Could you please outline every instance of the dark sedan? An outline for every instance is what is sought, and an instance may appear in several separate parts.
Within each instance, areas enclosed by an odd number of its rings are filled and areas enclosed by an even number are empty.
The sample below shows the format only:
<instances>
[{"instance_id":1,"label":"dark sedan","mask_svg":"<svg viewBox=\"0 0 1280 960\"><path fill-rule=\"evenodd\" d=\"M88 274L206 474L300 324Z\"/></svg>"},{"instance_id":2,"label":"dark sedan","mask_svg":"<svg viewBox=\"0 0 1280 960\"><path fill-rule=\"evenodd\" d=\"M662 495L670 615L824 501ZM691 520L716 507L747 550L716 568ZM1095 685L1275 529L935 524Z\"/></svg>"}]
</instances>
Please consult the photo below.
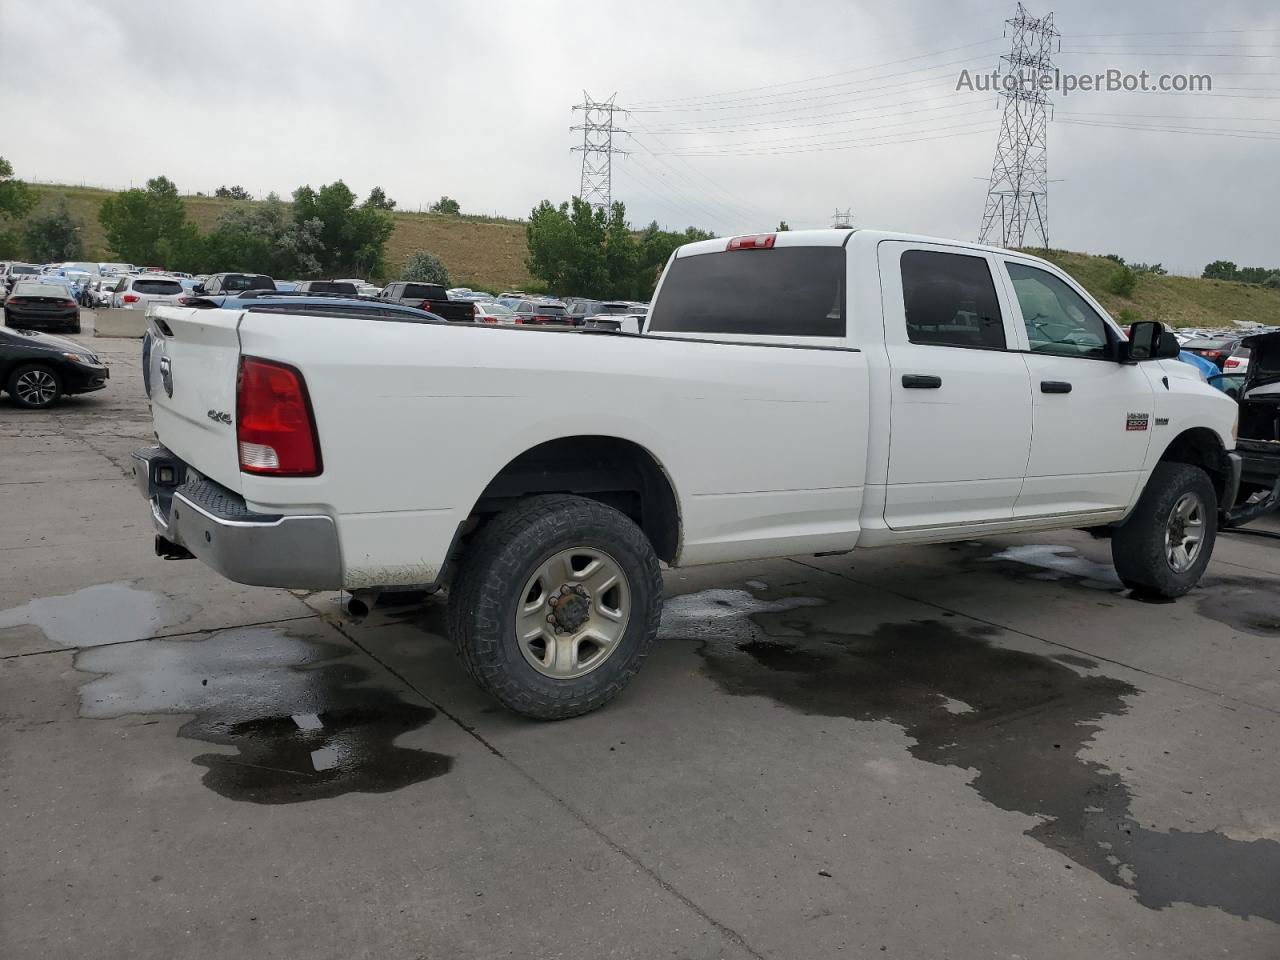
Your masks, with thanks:
<instances>
[{"instance_id":1,"label":"dark sedan","mask_svg":"<svg viewBox=\"0 0 1280 960\"><path fill-rule=\"evenodd\" d=\"M89 349L74 341L27 330L0 329L0 384L18 406L32 409L49 408L65 395L83 393L103 389L107 384L109 369Z\"/></svg>"},{"instance_id":2,"label":"dark sedan","mask_svg":"<svg viewBox=\"0 0 1280 960\"><path fill-rule=\"evenodd\" d=\"M81 329L79 306L68 288L59 284L42 283L34 281L21 281L16 284L4 303L5 326L12 328L53 332L79 333Z\"/></svg>"},{"instance_id":3,"label":"dark sedan","mask_svg":"<svg viewBox=\"0 0 1280 960\"><path fill-rule=\"evenodd\" d=\"M1190 340L1182 345L1183 350L1196 354L1216 364L1219 370L1223 369L1227 359L1240 344L1242 336L1230 336L1228 337L1207 337Z\"/></svg>"}]
</instances>

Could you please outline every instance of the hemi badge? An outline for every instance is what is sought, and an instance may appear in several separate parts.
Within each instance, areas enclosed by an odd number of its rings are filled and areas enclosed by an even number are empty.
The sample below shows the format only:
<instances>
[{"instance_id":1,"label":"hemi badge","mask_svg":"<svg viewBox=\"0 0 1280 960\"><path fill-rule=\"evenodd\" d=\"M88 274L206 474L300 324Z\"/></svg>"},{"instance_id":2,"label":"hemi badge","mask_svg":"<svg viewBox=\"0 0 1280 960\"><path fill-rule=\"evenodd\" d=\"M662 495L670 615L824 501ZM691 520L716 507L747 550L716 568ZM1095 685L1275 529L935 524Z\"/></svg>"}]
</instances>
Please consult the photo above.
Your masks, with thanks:
<instances>
[{"instance_id":1,"label":"hemi badge","mask_svg":"<svg viewBox=\"0 0 1280 960\"><path fill-rule=\"evenodd\" d=\"M1169 418L1161 418L1157 417L1155 421L1155 426L1167 426L1169 423Z\"/></svg>"},{"instance_id":2,"label":"hemi badge","mask_svg":"<svg viewBox=\"0 0 1280 960\"><path fill-rule=\"evenodd\" d=\"M1127 415L1126 426L1126 431L1147 431L1149 424L1149 414L1129 412Z\"/></svg>"}]
</instances>

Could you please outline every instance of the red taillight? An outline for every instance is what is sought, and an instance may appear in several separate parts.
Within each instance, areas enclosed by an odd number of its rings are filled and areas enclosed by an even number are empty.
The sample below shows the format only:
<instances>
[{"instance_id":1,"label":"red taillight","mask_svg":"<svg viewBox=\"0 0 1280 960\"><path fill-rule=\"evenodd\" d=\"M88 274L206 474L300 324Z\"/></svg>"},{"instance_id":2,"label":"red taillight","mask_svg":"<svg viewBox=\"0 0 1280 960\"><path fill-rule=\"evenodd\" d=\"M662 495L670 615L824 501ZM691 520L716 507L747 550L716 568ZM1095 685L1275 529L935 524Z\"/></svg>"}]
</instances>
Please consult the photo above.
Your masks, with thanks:
<instances>
[{"instance_id":1,"label":"red taillight","mask_svg":"<svg viewBox=\"0 0 1280 960\"><path fill-rule=\"evenodd\" d=\"M241 357L237 386L237 434L240 468L245 473L291 476L316 476L322 472L322 461L314 418L305 383L300 372L289 365L252 357Z\"/></svg>"},{"instance_id":2,"label":"red taillight","mask_svg":"<svg viewBox=\"0 0 1280 960\"><path fill-rule=\"evenodd\" d=\"M1222 351L1214 350L1207 350L1202 352L1202 356L1209 359L1216 359L1222 355Z\"/></svg>"},{"instance_id":3,"label":"red taillight","mask_svg":"<svg viewBox=\"0 0 1280 960\"><path fill-rule=\"evenodd\" d=\"M1231 368L1236 367L1240 365L1240 360L1234 357L1229 357L1225 362L1225 368Z\"/></svg>"},{"instance_id":4,"label":"red taillight","mask_svg":"<svg viewBox=\"0 0 1280 960\"><path fill-rule=\"evenodd\" d=\"M729 240L726 250L730 251L752 249L768 249L773 247L776 240L776 234L770 233L735 237Z\"/></svg>"},{"instance_id":5,"label":"red taillight","mask_svg":"<svg viewBox=\"0 0 1280 960\"><path fill-rule=\"evenodd\" d=\"M27 298L14 296L9 298L5 303L12 304L25 304L29 302Z\"/></svg>"},{"instance_id":6,"label":"red taillight","mask_svg":"<svg viewBox=\"0 0 1280 960\"><path fill-rule=\"evenodd\" d=\"M140 298L138 295L131 293L125 293L122 298L123 302L130 303L140 302Z\"/></svg>"}]
</instances>

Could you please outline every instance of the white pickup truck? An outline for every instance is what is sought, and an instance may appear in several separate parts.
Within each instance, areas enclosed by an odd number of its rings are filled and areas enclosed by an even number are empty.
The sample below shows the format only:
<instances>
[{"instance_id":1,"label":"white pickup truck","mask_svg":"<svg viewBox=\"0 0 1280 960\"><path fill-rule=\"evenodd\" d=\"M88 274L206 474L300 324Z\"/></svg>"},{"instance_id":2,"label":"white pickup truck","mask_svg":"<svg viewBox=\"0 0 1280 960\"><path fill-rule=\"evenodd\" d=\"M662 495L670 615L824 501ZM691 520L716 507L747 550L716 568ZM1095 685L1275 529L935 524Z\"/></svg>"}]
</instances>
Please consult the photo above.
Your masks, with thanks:
<instances>
[{"instance_id":1,"label":"white pickup truck","mask_svg":"<svg viewBox=\"0 0 1280 960\"><path fill-rule=\"evenodd\" d=\"M538 718L562 718L590 711L614 697L637 671L657 632L661 603L660 563L672 567L1076 527L1111 535L1117 573L1132 588L1172 597L1196 585L1213 551L1219 511L1234 503L1242 464L1233 448L1238 405L1175 358L1178 344L1154 322L1121 330L1078 284L1052 264L1023 254L965 243L863 230L819 230L709 240L683 246L670 258L641 334L448 324L413 311L271 297L153 308L146 364L158 446L136 453L137 482L151 504L160 554L197 557L232 580L265 586L347 590L364 602L382 590L448 588L451 637L472 677L507 707Z\"/></svg>"}]
</instances>

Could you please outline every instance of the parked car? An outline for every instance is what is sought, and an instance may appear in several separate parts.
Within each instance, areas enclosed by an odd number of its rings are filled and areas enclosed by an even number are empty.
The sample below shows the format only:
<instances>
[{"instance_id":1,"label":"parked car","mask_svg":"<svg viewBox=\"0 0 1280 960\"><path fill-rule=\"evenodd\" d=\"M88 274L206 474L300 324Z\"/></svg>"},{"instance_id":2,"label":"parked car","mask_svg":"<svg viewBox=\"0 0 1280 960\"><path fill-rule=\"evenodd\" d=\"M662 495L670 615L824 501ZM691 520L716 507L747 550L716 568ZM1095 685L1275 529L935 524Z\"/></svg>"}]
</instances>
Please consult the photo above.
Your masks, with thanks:
<instances>
[{"instance_id":1,"label":"parked car","mask_svg":"<svg viewBox=\"0 0 1280 960\"><path fill-rule=\"evenodd\" d=\"M120 309L140 309L145 310L154 303L180 303L186 292L179 280L167 276L145 273L137 275L128 275L120 278L112 294L112 307Z\"/></svg>"},{"instance_id":2,"label":"parked car","mask_svg":"<svg viewBox=\"0 0 1280 960\"><path fill-rule=\"evenodd\" d=\"M1222 371L1240 373L1246 372L1249 366L1251 354L1251 349L1242 342L1241 345L1237 346L1225 360L1222 367Z\"/></svg>"},{"instance_id":3,"label":"parked car","mask_svg":"<svg viewBox=\"0 0 1280 960\"><path fill-rule=\"evenodd\" d=\"M1280 508L1280 331L1246 337L1242 344L1250 351L1249 366L1243 371L1226 372L1211 379L1210 383L1238 401L1240 407L1236 448L1242 459L1242 472L1239 504L1228 517L1229 525L1238 525Z\"/></svg>"},{"instance_id":4,"label":"parked car","mask_svg":"<svg viewBox=\"0 0 1280 960\"><path fill-rule=\"evenodd\" d=\"M265 275L234 272L225 272L211 275L202 282L197 282L193 292L198 296L212 296L251 290L274 290L278 287L273 279Z\"/></svg>"},{"instance_id":5,"label":"parked car","mask_svg":"<svg viewBox=\"0 0 1280 960\"><path fill-rule=\"evenodd\" d=\"M350 281L334 280L311 280L298 283L295 292L300 294L311 293L323 293L340 294L358 297L359 293L356 283Z\"/></svg>"},{"instance_id":6,"label":"parked car","mask_svg":"<svg viewBox=\"0 0 1280 960\"><path fill-rule=\"evenodd\" d=\"M98 263L94 262L65 262L59 265L65 276L74 273L83 273L95 278L99 277L102 272Z\"/></svg>"},{"instance_id":7,"label":"parked car","mask_svg":"<svg viewBox=\"0 0 1280 960\"><path fill-rule=\"evenodd\" d=\"M492 301L474 301L474 321L485 323L515 323L516 314L510 309Z\"/></svg>"},{"instance_id":8,"label":"parked car","mask_svg":"<svg viewBox=\"0 0 1280 960\"><path fill-rule=\"evenodd\" d=\"M681 247L670 257L641 337L573 330L557 336L530 336L504 324L458 326L421 318L369 321L290 310L155 308L151 371L169 370L172 389L150 391L158 445L136 452L136 478L164 556L197 556L229 579L269 587L352 590L354 609L387 588L449 589L448 631L471 677L511 710L547 720L578 715L606 704L634 676L657 636L662 596L661 561L672 567L1086 527L1105 530L1121 582L1155 596L1178 597L1197 584L1213 552L1219 510L1234 503L1241 464L1233 445L1237 405L1179 361L1177 341L1153 321L1120 328L1087 292L1053 264L1019 252L875 231L819 230L702 241Z\"/></svg>"},{"instance_id":9,"label":"parked car","mask_svg":"<svg viewBox=\"0 0 1280 960\"><path fill-rule=\"evenodd\" d=\"M19 280L37 277L40 273L39 267L28 263L16 262L11 262L6 264L3 274L0 278L3 282L4 292L7 293Z\"/></svg>"},{"instance_id":10,"label":"parked car","mask_svg":"<svg viewBox=\"0 0 1280 960\"><path fill-rule=\"evenodd\" d=\"M511 300L506 304L515 314L515 323L531 325L573 325L573 320L568 316L564 303L530 299Z\"/></svg>"},{"instance_id":11,"label":"parked car","mask_svg":"<svg viewBox=\"0 0 1280 960\"><path fill-rule=\"evenodd\" d=\"M575 324L580 324L589 317L598 316L621 315L632 315L636 313L636 307L630 303L621 301L607 301L579 298L571 298L564 301L566 313Z\"/></svg>"},{"instance_id":12,"label":"parked car","mask_svg":"<svg viewBox=\"0 0 1280 960\"><path fill-rule=\"evenodd\" d=\"M0 384L18 406L33 409L49 408L65 395L95 391L106 387L110 369L94 354L77 342L28 330L0 329Z\"/></svg>"},{"instance_id":13,"label":"parked car","mask_svg":"<svg viewBox=\"0 0 1280 960\"><path fill-rule=\"evenodd\" d=\"M1191 340L1182 345L1182 349L1196 354L1214 362L1220 371L1224 368L1226 360L1241 342L1241 336L1229 337L1206 337Z\"/></svg>"},{"instance_id":14,"label":"parked car","mask_svg":"<svg viewBox=\"0 0 1280 960\"><path fill-rule=\"evenodd\" d=\"M104 275L118 275L131 273L136 271L136 267L133 264L112 262L101 262L98 264L100 272Z\"/></svg>"},{"instance_id":15,"label":"parked car","mask_svg":"<svg viewBox=\"0 0 1280 960\"><path fill-rule=\"evenodd\" d=\"M454 301L449 298L446 291L441 285L416 282L397 281L384 288L380 295L382 299L416 307L434 313L448 321L459 322L473 322L475 318L475 304L467 301Z\"/></svg>"},{"instance_id":16,"label":"parked car","mask_svg":"<svg viewBox=\"0 0 1280 960\"><path fill-rule=\"evenodd\" d=\"M7 327L39 331L77 333L81 331L80 308L68 284L30 280L17 282L4 302L4 320Z\"/></svg>"}]
</instances>

